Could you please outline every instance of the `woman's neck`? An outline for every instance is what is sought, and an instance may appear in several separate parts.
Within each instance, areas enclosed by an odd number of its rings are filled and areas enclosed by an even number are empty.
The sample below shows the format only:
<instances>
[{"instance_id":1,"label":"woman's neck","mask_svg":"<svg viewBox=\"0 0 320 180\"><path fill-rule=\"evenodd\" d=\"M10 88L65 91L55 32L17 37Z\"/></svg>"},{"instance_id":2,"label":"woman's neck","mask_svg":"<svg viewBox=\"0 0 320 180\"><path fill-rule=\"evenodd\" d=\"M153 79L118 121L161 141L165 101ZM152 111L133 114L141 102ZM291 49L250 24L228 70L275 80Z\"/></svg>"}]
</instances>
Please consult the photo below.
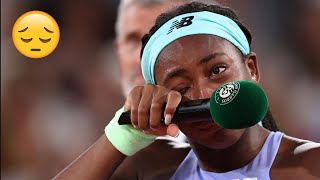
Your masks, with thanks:
<instances>
[{"instance_id":1,"label":"woman's neck","mask_svg":"<svg viewBox=\"0 0 320 180\"><path fill-rule=\"evenodd\" d=\"M225 149L218 149L220 150L213 149L197 144L191 144L194 151L199 161L199 166L200 164L201 169L208 171L220 173L226 172L243 167L253 160L261 150L264 143L269 134L269 131L263 128L258 125L252 127L245 130L241 137L236 143L229 147Z\"/></svg>"}]
</instances>

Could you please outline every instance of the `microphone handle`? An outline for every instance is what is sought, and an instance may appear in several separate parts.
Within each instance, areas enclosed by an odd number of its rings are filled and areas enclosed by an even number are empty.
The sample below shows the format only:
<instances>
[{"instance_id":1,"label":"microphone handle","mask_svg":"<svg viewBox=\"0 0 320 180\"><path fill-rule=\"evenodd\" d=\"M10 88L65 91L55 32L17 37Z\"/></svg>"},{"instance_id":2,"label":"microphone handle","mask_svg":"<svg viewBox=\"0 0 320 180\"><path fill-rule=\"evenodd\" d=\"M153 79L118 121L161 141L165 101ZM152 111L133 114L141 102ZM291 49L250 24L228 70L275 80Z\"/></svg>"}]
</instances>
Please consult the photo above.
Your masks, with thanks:
<instances>
[{"instance_id":1,"label":"microphone handle","mask_svg":"<svg viewBox=\"0 0 320 180\"><path fill-rule=\"evenodd\" d=\"M213 121L210 113L210 98L206 99L202 99L186 101L181 102L177 108L172 120L172 122L176 123L185 122L209 121ZM127 124L131 124L130 114L130 110L126 112L122 113L118 121L118 124L121 125ZM162 112L161 122L164 123L164 117ZM163 107L163 113L165 108L166 104Z\"/></svg>"}]
</instances>

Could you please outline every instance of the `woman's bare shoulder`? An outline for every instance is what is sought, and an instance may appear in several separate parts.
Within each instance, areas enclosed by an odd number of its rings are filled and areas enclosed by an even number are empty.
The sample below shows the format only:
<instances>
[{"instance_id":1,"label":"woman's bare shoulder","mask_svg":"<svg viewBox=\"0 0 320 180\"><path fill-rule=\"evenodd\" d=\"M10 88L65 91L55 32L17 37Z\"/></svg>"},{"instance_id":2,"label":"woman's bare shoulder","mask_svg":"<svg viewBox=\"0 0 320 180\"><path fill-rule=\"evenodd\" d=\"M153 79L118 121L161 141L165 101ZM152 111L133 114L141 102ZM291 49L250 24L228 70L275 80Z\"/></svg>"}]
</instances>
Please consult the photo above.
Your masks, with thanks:
<instances>
[{"instance_id":1,"label":"woman's bare shoulder","mask_svg":"<svg viewBox=\"0 0 320 180\"><path fill-rule=\"evenodd\" d=\"M285 134L282 140L280 148L283 147L283 149L280 149L279 152L284 151L290 154L294 157L303 157L305 158L310 156L311 157L317 155L318 158L320 154L320 143L318 143L311 141L297 138L286 135Z\"/></svg>"},{"instance_id":2,"label":"woman's bare shoulder","mask_svg":"<svg viewBox=\"0 0 320 180\"><path fill-rule=\"evenodd\" d=\"M284 135L281 142L278 153L273 165L274 172L284 173L291 177L302 177L316 178L314 179L320 178L320 143L318 143L289 136Z\"/></svg>"}]
</instances>

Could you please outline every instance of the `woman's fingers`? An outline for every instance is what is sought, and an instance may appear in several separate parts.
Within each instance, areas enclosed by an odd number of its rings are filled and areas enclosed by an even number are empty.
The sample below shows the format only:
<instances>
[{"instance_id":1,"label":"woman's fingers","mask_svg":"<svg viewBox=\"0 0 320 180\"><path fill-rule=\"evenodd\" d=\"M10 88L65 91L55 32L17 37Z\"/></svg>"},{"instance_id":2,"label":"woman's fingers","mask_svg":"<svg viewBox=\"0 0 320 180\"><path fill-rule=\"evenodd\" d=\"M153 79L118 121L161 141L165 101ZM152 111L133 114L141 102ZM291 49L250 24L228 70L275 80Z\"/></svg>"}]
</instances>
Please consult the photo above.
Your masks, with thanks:
<instances>
[{"instance_id":1,"label":"woman's fingers","mask_svg":"<svg viewBox=\"0 0 320 180\"><path fill-rule=\"evenodd\" d=\"M179 129L177 125L172 123L168 126L164 125L162 125L156 130L149 129L148 131L145 131L145 133L151 134L155 135L160 136L168 135L174 137L178 137L178 136L180 133Z\"/></svg>"},{"instance_id":2,"label":"woman's fingers","mask_svg":"<svg viewBox=\"0 0 320 180\"><path fill-rule=\"evenodd\" d=\"M178 126L176 124L172 123L173 124L168 125L167 130L167 135L174 137L178 137L180 131L179 130Z\"/></svg>"},{"instance_id":3,"label":"woman's fingers","mask_svg":"<svg viewBox=\"0 0 320 180\"><path fill-rule=\"evenodd\" d=\"M136 86L130 93L127 98L124 107L126 111L129 111L130 109L130 114L131 122L134 127L137 127L138 125L138 109L140 100L142 96L142 94L143 86Z\"/></svg>"},{"instance_id":4,"label":"woman's fingers","mask_svg":"<svg viewBox=\"0 0 320 180\"><path fill-rule=\"evenodd\" d=\"M154 91L155 91L154 86L150 84L146 84L144 87L142 96L139 104L138 115L138 125L141 130L148 130L149 128L149 119L150 109L153 97Z\"/></svg>"},{"instance_id":5,"label":"woman's fingers","mask_svg":"<svg viewBox=\"0 0 320 180\"><path fill-rule=\"evenodd\" d=\"M157 131L159 128L161 124L161 119L163 112L163 107L167 98L167 96L168 90L163 87L159 86L157 86L158 89L153 98L150 111L150 117L149 124L151 129L155 131Z\"/></svg>"},{"instance_id":6,"label":"woman's fingers","mask_svg":"<svg viewBox=\"0 0 320 180\"><path fill-rule=\"evenodd\" d=\"M150 112L149 125L150 129L145 132L150 133L156 135L168 135L174 137L178 136L179 132L179 127L175 124L170 124L177 107L179 104L182 98L180 93L176 91L171 91L163 87L159 86L157 86L157 91L154 96L152 100ZM165 107L165 109L164 113L166 125L162 124L161 123L161 119L163 112L163 106L167 103Z\"/></svg>"},{"instance_id":7,"label":"woman's fingers","mask_svg":"<svg viewBox=\"0 0 320 180\"><path fill-rule=\"evenodd\" d=\"M177 136L179 132L178 126L174 124L170 124L173 116L182 98L180 93L176 91L169 90L162 86L156 86L149 84L142 86L138 86L133 89L128 96L124 106L125 111L131 110L131 122L134 127L142 130L146 133L150 133L156 135L169 135L173 137ZM163 107L166 103L164 114L165 120L166 125L161 124L161 118L163 114Z\"/></svg>"},{"instance_id":8,"label":"woman's fingers","mask_svg":"<svg viewBox=\"0 0 320 180\"><path fill-rule=\"evenodd\" d=\"M172 118L174 115L177 107L181 101L182 97L180 93L176 91L171 90L168 94L167 97L167 102L166 107L164 113L165 120L165 124L168 125L171 123Z\"/></svg>"}]
</instances>

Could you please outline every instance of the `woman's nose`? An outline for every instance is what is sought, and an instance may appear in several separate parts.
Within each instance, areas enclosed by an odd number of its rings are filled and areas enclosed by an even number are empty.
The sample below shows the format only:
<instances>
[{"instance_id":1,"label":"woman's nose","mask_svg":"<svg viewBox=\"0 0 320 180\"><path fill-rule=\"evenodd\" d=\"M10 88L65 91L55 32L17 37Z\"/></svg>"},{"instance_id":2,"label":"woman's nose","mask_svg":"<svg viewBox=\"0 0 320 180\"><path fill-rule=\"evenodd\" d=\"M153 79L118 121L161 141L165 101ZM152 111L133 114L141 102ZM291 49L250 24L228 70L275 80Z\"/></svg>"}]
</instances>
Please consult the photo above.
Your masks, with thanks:
<instances>
[{"instance_id":1,"label":"woman's nose","mask_svg":"<svg viewBox=\"0 0 320 180\"><path fill-rule=\"evenodd\" d=\"M201 86L200 84L200 86L198 85L195 89L194 87L192 95L191 99L203 99L210 98L212 94L214 91L218 86L216 87L211 86L207 84Z\"/></svg>"}]
</instances>

